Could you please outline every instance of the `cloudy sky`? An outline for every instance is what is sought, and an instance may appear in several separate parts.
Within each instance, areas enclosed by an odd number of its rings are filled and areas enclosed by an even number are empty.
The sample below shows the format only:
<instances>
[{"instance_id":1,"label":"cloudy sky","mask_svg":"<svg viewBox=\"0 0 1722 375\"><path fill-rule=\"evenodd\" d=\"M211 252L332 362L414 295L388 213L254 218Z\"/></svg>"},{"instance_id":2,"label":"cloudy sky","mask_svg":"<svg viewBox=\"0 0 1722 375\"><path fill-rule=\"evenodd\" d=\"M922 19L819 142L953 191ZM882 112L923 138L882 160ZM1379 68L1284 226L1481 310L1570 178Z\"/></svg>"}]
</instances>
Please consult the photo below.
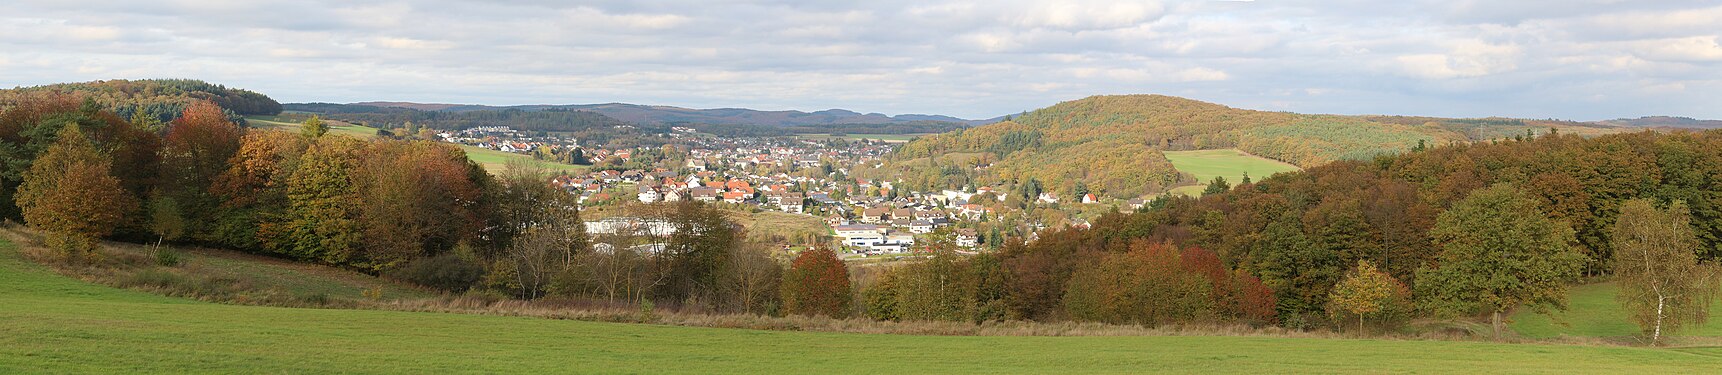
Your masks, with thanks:
<instances>
[{"instance_id":1,"label":"cloudy sky","mask_svg":"<svg viewBox=\"0 0 1722 375\"><path fill-rule=\"evenodd\" d=\"M814 110L837 108L893 114L924 112L982 119L1097 94L1156 93L1189 97L1244 108L1318 113L1528 117L1592 120L1660 114L1722 119L1722 1L1531 0L1041 1L591 1L421 1L7 0L0 3L0 87L118 78L194 78L260 91L285 102L382 100L490 104L553 104L623 102L699 107Z\"/></svg>"}]
</instances>

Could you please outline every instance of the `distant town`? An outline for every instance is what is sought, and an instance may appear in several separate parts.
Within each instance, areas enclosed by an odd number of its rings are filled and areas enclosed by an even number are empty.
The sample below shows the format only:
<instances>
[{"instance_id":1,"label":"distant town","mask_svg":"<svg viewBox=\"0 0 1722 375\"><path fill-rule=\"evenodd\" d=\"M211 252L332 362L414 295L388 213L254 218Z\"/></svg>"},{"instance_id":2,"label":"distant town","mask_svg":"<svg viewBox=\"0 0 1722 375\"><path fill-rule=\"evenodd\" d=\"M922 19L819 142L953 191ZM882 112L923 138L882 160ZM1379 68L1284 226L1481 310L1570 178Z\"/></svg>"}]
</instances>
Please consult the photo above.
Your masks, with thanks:
<instances>
[{"instance_id":1,"label":"distant town","mask_svg":"<svg viewBox=\"0 0 1722 375\"><path fill-rule=\"evenodd\" d=\"M492 150L591 165L584 173L563 173L552 178L553 185L579 197L583 209L633 204L650 204L688 200L717 203L736 209L783 212L819 221L825 229L821 241L840 246L848 258L909 254L935 234L970 252L994 248L1007 235L1018 234L1030 239L1047 225L1038 220L1012 220L1016 225L1001 225L1001 211L1018 211L1002 204L1011 193L988 185L961 190L904 191L894 181L855 177L856 168L877 168L897 144L876 140L835 137L719 137L676 126L663 147L609 148L583 145L578 139L551 134L516 131L504 126L484 126L437 134L440 140ZM636 231L663 236L662 230L646 219L609 217L589 220L587 232L601 234ZM1033 202L1049 205L1059 203L1061 198L1051 191L1037 194ZM1145 199L1111 203L1133 211L1149 203ZM1099 204L1093 193L1069 203ZM1084 219L1072 219L1059 224L1086 226Z\"/></svg>"}]
</instances>

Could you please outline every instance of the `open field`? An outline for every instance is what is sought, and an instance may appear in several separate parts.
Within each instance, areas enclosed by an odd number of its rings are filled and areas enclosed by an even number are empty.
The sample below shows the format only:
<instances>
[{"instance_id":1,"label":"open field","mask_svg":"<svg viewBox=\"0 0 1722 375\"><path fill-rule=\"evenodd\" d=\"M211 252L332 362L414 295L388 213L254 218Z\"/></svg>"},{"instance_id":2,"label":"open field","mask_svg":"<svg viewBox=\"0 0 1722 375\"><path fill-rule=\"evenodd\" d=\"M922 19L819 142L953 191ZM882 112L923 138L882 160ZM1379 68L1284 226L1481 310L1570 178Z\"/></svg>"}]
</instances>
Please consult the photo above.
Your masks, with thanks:
<instances>
[{"instance_id":1,"label":"open field","mask_svg":"<svg viewBox=\"0 0 1722 375\"><path fill-rule=\"evenodd\" d=\"M1559 322L1527 310L1519 311L1511 316L1511 328L1521 335L1533 338L1546 338L1562 336L1606 338L1624 342L1635 342L1631 336L1639 334L1639 328L1629 321L1626 314L1617 300L1618 288L1614 282L1605 282L1574 287L1569 294L1570 311L1559 315ZM1722 345L1722 300L1718 300L1711 308L1710 322L1706 325L1690 327L1676 334L1672 342L1715 345Z\"/></svg>"},{"instance_id":2,"label":"open field","mask_svg":"<svg viewBox=\"0 0 1722 375\"><path fill-rule=\"evenodd\" d=\"M1701 373L1722 367L1722 348L1671 349L1464 342L1235 337L967 337L788 332L605 323L515 317L360 310L282 308L212 304L109 288L60 276L21 259L12 243L0 241L0 373L286 373L469 373L622 372L635 373L1003 373L1299 373L1470 372L1485 364L1493 373Z\"/></svg>"},{"instance_id":3,"label":"open field","mask_svg":"<svg viewBox=\"0 0 1722 375\"><path fill-rule=\"evenodd\" d=\"M799 138L822 140L838 138L843 139L858 140L863 139L883 141L887 143L906 143L912 139L928 135L933 133L923 133L921 134L848 134L841 136L835 136L827 134L808 134L798 135Z\"/></svg>"},{"instance_id":4,"label":"open field","mask_svg":"<svg viewBox=\"0 0 1722 375\"><path fill-rule=\"evenodd\" d=\"M279 129L297 132L301 124L297 121L277 116L247 116L246 121L252 128L273 129ZM363 138L372 138L376 136L376 128L369 127L333 120L325 120L330 127L329 133L345 135Z\"/></svg>"},{"instance_id":5,"label":"open field","mask_svg":"<svg viewBox=\"0 0 1722 375\"><path fill-rule=\"evenodd\" d=\"M509 153L465 145L457 145L467 154L468 158L480 164L487 170L493 173L499 172L505 169L508 161L516 159L527 161L554 172L578 172L583 171L588 167L537 160L525 155ZM253 128L272 129L281 129L291 131L298 131L300 123L276 116L247 116L247 121ZM330 133L366 138L375 137L377 129L333 120L326 120L331 126Z\"/></svg>"},{"instance_id":6,"label":"open field","mask_svg":"<svg viewBox=\"0 0 1722 375\"><path fill-rule=\"evenodd\" d=\"M1201 184L1179 187L1171 191L1176 194L1199 196L1206 187L1207 183L1215 177L1223 177L1234 186L1240 182L1246 173L1254 180L1265 178L1275 173L1299 170L1294 165L1248 154L1236 149L1221 149L1217 150L1173 151L1163 152L1179 172L1192 174Z\"/></svg>"}]
</instances>

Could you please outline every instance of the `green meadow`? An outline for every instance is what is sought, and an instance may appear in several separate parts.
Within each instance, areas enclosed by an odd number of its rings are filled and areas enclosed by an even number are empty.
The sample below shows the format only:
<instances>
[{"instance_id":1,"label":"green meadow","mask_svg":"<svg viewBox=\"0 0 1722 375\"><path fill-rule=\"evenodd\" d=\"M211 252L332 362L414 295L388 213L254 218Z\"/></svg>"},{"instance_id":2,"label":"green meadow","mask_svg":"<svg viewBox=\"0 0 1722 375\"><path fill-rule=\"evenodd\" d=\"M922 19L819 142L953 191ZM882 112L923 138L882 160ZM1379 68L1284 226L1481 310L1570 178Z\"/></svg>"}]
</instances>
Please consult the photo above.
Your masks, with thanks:
<instances>
[{"instance_id":1,"label":"green meadow","mask_svg":"<svg viewBox=\"0 0 1722 375\"><path fill-rule=\"evenodd\" d=\"M1605 282L1572 287L1569 296L1569 310L1563 313L1556 313L1553 318L1523 309L1510 316L1510 327L1520 335L1531 338L1574 337L1589 337L1636 343L1634 336L1640 333L1640 328L1631 322L1617 299L1618 285L1612 282ZM1722 345L1722 298L1712 304L1708 324L1693 326L1673 334L1675 343L1689 342L1699 344Z\"/></svg>"},{"instance_id":2,"label":"green meadow","mask_svg":"<svg viewBox=\"0 0 1722 375\"><path fill-rule=\"evenodd\" d=\"M1659 349L1628 347L1426 341L1207 336L1099 337L962 337L766 331L587 322L519 317L366 310L284 308L212 304L96 285L61 276L22 258L13 244L0 240L0 373L585 373L1403 373L1703 373L1722 368L1722 348Z\"/></svg>"},{"instance_id":3,"label":"green meadow","mask_svg":"<svg viewBox=\"0 0 1722 375\"><path fill-rule=\"evenodd\" d=\"M1163 153L1179 172L1192 174L1201 184L1174 188L1172 193L1193 196L1199 196L1206 187L1207 183L1216 177L1223 177L1235 187L1246 173L1254 180L1259 180L1277 173L1299 170L1295 165L1251 155L1236 149L1219 149L1217 150L1167 151Z\"/></svg>"}]
</instances>

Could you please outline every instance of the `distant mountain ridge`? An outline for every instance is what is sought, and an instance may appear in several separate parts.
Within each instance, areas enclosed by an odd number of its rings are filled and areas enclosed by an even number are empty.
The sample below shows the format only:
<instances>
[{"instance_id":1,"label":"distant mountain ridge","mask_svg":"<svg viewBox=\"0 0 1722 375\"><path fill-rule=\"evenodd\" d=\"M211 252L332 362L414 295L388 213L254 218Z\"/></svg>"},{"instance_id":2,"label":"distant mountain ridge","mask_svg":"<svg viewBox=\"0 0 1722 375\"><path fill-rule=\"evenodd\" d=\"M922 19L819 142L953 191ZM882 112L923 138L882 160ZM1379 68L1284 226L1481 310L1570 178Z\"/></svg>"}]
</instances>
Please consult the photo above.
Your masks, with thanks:
<instances>
[{"instance_id":1,"label":"distant mountain ridge","mask_svg":"<svg viewBox=\"0 0 1722 375\"><path fill-rule=\"evenodd\" d=\"M974 126L996 122L1004 117L974 120L942 115L906 114L893 116L880 113L862 113L844 109L832 109L810 112L792 110L772 111L737 108L696 109L671 106L648 105L621 103L558 105L534 105L500 106L374 101L370 102L350 103L355 105L412 109L426 111L455 112L516 109L525 111L558 110L579 110L595 112L626 122L645 124L667 124L686 123L709 124L737 124L783 126L827 125L838 124L898 124L920 122L943 122Z\"/></svg>"},{"instance_id":2,"label":"distant mountain ridge","mask_svg":"<svg viewBox=\"0 0 1722 375\"><path fill-rule=\"evenodd\" d=\"M1619 126L1648 127L1689 128L1702 129L1715 129L1722 128L1722 120L1701 120L1688 117L1664 116L1647 116L1634 119L1621 119L1598 121L1596 123Z\"/></svg>"}]
</instances>

